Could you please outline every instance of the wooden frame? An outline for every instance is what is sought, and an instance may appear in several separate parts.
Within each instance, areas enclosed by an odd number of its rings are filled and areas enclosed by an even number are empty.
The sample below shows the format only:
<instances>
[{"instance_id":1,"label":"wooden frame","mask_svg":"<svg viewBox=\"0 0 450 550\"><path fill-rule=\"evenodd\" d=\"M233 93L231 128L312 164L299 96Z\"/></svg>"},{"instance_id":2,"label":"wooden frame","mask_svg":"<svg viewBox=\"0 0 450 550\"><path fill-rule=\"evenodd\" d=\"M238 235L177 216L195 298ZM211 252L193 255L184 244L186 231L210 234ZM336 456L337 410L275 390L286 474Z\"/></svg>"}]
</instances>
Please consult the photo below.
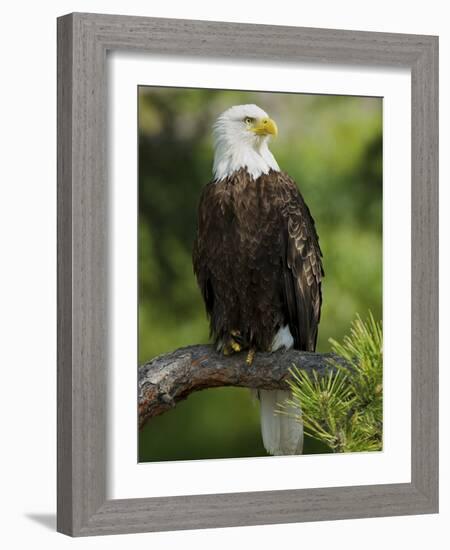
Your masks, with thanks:
<instances>
[{"instance_id":1,"label":"wooden frame","mask_svg":"<svg viewBox=\"0 0 450 550\"><path fill-rule=\"evenodd\" d=\"M58 530L74 536L281 523L395 515L434 513L438 510L438 38L433 36L378 33L89 14L70 14L58 19L58 455ZM227 57L295 62L302 61L335 64L379 65L411 68L412 78L412 482L398 484L119 500L106 500L106 400L108 303L107 296L108 194L106 168L106 52L125 49L156 54Z\"/></svg>"}]
</instances>

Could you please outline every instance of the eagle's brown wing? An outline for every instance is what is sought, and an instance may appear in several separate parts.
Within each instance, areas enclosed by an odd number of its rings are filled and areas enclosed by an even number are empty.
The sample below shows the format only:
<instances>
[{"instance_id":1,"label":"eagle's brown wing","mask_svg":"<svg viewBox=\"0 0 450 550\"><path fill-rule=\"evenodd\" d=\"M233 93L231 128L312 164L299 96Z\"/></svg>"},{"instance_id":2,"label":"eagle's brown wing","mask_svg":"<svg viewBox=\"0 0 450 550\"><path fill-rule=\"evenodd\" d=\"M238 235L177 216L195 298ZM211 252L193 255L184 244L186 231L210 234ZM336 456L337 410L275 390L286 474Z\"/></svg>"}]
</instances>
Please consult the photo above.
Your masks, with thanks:
<instances>
[{"instance_id":1,"label":"eagle's brown wing","mask_svg":"<svg viewBox=\"0 0 450 550\"><path fill-rule=\"evenodd\" d=\"M321 281L324 274L321 259L322 255L314 221L309 210L294 181L286 174L280 173L280 189L282 189L282 204L281 209L285 230L285 238L283 256L283 293L285 309L285 313L294 342L295 349L314 351L316 346L322 300Z\"/></svg>"},{"instance_id":2,"label":"eagle's brown wing","mask_svg":"<svg viewBox=\"0 0 450 550\"><path fill-rule=\"evenodd\" d=\"M206 247L205 239L211 232L210 221L212 217L208 215L208 200L213 189L211 181L203 190L200 198L198 210L198 221L197 234L194 241L192 258L193 260L193 269L197 279L204 302L207 314L211 317L213 312L214 296L212 287L211 276L206 260L205 246Z\"/></svg>"}]
</instances>

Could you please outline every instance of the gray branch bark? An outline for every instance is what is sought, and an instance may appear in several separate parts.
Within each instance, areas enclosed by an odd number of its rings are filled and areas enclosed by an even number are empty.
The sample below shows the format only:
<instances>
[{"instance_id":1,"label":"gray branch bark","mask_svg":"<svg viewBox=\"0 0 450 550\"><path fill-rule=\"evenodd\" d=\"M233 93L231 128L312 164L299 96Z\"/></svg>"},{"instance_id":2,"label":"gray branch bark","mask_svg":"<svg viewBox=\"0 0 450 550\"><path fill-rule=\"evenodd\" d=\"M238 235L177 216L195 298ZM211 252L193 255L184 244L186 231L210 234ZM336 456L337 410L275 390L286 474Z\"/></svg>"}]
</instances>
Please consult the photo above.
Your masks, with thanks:
<instances>
[{"instance_id":1,"label":"gray branch bark","mask_svg":"<svg viewBox=\"0 0 450 550\"><path fill-rule=\"evenodd\" d=\"M257 352L253 363L250 367L245 363L246 353L244 352L227 356L217 353L212 345L193 345L162 355L139 367L139 426L143 426L149 418L159 415L174 407L177 402L186 398L193 392L208 388L228 386L244 387L258 389L288 389L287 381L290 375L289 370L294 366L309 373L315 371L322 375L332 359L342 363L342 358L332 353L322 354L293 350L270 353Z\"/></svg>"}]
</instances>

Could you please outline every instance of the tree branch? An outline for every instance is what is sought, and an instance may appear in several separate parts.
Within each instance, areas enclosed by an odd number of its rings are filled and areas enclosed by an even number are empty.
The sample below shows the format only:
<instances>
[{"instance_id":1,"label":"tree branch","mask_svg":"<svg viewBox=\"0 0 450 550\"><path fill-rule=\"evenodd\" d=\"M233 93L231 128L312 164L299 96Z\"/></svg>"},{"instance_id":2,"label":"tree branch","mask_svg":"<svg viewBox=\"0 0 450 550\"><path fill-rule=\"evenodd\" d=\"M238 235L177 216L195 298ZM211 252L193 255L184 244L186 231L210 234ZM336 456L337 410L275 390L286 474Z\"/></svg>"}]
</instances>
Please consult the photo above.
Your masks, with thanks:
<instances>
[{"instance_id":1,"label":"tree branch","mask_svg":"<svg viewBox=\"0 0 450 550\"><path fill-rule=\"evenodd\" d=\"M265 353L260 352L256 354L253 364L249 367L245 362L246 352L227 356L217 353L212 345L193 345L162 355L139 367L139 424L141 428L149 418L159 415L174 407L178 401L185 399L193 392L208 388L227 386L234 386L258 389L288 389L286 381L289 377L289 369L295 366L310 373L315 371L322 375L332 359L342 363L342 358L332 353L321 354L294 350Z\"/></svg>"}]
</instances>

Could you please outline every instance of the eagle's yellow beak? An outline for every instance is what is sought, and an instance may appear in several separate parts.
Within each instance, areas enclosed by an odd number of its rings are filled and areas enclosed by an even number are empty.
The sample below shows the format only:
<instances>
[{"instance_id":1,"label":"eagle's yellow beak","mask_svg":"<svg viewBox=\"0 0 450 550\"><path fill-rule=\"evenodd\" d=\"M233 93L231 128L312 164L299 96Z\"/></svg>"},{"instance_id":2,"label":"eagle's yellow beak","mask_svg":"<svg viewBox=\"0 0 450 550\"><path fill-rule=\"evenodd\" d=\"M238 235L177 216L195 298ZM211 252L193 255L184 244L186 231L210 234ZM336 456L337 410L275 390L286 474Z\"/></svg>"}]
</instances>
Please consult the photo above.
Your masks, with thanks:
<instances>
[{"instance_id":1,"label":"eagle's yellow beak","mask_svg":"<svg viewBox=\"0 0 450 550\"><path fill-rule=\"evenodd\" d=\"M260 135L269 135L276 136L278 133L278 129L276 124L274 120L270 118L261 118L256 121L252 129L255 134Z\"/></svg>"}]
</instances>

